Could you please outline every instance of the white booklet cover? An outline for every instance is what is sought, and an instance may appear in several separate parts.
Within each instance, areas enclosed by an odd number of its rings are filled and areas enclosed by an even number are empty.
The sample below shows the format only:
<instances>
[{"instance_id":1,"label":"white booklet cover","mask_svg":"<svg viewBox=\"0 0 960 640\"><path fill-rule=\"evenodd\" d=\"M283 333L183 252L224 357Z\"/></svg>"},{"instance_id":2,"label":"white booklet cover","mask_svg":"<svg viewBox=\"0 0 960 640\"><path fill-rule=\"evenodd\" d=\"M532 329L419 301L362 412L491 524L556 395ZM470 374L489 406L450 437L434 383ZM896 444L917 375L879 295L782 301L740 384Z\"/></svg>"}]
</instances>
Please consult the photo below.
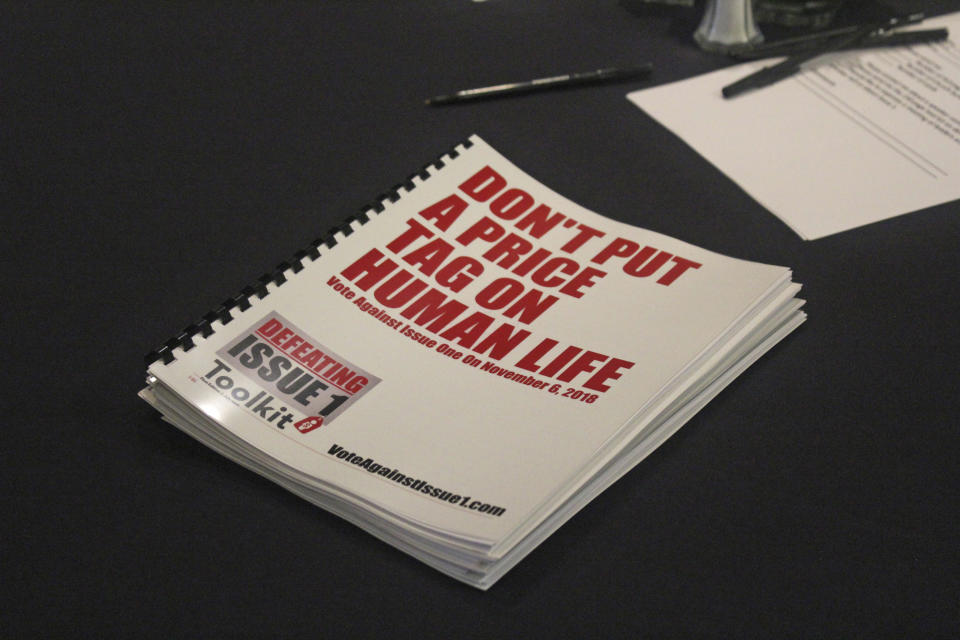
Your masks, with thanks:
<instances>
[{"instance_id":1,"label":"white booklet cover","mask_svg":"<svg viewBox=\"0 0 960 640\"><path fill-rule=\"evenodd\" d=\"M221 452L455 576L485 588L501 560L500 575L581 506L661 442L746 365L803 320L788 269L730 258L592 213L536 182L475 135L330 238L299 254L290 267L267 278L154 353L144 396L177 425ZM577 499L579 491L593 480L591 495ZM630 464L617 460L629 448Z\"/></svg>"}]
</instances>

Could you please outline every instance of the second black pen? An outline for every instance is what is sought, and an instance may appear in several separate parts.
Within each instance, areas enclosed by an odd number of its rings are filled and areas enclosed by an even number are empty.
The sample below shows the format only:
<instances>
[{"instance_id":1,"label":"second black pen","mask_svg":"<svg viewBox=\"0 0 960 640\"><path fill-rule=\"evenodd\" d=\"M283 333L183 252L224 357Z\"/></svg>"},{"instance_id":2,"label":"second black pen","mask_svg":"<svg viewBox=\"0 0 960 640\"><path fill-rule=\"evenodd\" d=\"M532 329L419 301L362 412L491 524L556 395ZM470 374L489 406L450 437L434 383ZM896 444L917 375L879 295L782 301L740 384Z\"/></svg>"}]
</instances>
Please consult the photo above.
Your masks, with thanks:
<instances>
[{"instance_id":1,"label":"second black pen","mask_svg":"<svg viewBox=\"0 0 960 640\"><path fill-rule=\"evenodd\" d=\"M441 105L479 99L520 94L543 90L577 85L629 80L647 77L652 71L652 64L648 63L637 67L623 68L608 68L591 71L575 73L524 81L463 90L447 95L436 96L425 101L426 105Z\"/></svg>"}]
</instances>

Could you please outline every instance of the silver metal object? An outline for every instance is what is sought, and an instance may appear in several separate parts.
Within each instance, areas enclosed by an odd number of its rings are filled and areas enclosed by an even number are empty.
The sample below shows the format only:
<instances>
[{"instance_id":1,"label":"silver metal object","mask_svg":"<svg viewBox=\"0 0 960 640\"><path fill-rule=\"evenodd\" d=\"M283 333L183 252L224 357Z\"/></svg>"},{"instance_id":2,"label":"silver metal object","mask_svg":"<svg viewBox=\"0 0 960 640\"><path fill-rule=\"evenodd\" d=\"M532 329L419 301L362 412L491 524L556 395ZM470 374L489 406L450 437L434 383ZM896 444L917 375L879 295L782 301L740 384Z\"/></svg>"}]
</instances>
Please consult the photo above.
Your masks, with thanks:
<instances>
[{"instance_id":1,"label":"silver metal object","mask_svg":"<svg viewBox=\"0 0 960 640\"><path fill-rule=\"evenodd\" d=\"M702 49L712 52L728 53L749 47L763 41L763 36L757 26L753 13L751 0L707 0L704 16L693 37Z\"/></svg>"}]
</instances>

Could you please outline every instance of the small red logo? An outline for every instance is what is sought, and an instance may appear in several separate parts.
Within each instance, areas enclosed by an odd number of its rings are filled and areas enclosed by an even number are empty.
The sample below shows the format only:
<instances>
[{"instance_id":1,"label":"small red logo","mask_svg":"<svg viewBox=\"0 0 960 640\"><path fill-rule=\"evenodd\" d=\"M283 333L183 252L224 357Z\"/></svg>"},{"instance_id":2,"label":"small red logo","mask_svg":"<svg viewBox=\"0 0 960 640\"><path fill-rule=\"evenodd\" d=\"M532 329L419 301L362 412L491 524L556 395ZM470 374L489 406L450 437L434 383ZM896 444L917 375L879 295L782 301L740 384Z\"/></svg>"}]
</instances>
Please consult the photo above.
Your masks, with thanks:
<instances>
[{"instance_id":1,"label":"small red logo","mask_svg":"<svg viewBox=\"0 0 960 640\"><path fill-rule=\"evenodd\" d=\"M302 433L306 433L318 428L323 424L323 417L319 416L312 416L299 421L294 424L295 428Z\"/></svg>"}]
</instances>

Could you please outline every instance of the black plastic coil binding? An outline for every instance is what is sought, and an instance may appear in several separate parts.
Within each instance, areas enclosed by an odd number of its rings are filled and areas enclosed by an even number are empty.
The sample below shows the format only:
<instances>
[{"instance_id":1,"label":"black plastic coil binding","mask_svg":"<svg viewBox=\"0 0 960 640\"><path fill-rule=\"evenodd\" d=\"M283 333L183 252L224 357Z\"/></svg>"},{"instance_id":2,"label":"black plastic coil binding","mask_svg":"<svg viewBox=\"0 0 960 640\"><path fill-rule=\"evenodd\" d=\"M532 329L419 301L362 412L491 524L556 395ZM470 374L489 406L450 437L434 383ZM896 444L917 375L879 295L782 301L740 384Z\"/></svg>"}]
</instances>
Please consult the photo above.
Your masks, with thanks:
<instances>
[{"instance_id":1,"label":"black plastic coil binding","mask_svg":"<svg viewBox=\"0 0 960 640\"><path fill-rule=\"evenodd\" d=\"M363 225L370 221L369 211L380 215L386 208L387 203L395 203L401 198L402 192L410 192L416 187L415 178L425 181L431 176L430 169L439 170L445 166L444 158L454 159L459 156L458 147L469 148L474 144L470 139L466 139L410 175L407 179L377 197L372 204L363 207L356 213L347 217L340 225L333 227L323 236L316 238L305 247L295 252L288 261L281 262L273 271L264 274L246 286L237 294L227 299L217 308L208 312L198 321L189 325L178 334L144 356L147 367L159 360L168 365L175 360L173 350L179 348L187 352L195 346L193 338L199 333L204 339L214 334L213 323L229 324L233 320L232 309L243 311L251 307L250 298L264 299L269 293L267 285L282 286L288 279L287 270L295 274L304 269L304 260L316 261L320 256L320 246L330 249L336 246L338 233L344 237L351 235L354 222Z\"/></svg>"}]
</instances>

